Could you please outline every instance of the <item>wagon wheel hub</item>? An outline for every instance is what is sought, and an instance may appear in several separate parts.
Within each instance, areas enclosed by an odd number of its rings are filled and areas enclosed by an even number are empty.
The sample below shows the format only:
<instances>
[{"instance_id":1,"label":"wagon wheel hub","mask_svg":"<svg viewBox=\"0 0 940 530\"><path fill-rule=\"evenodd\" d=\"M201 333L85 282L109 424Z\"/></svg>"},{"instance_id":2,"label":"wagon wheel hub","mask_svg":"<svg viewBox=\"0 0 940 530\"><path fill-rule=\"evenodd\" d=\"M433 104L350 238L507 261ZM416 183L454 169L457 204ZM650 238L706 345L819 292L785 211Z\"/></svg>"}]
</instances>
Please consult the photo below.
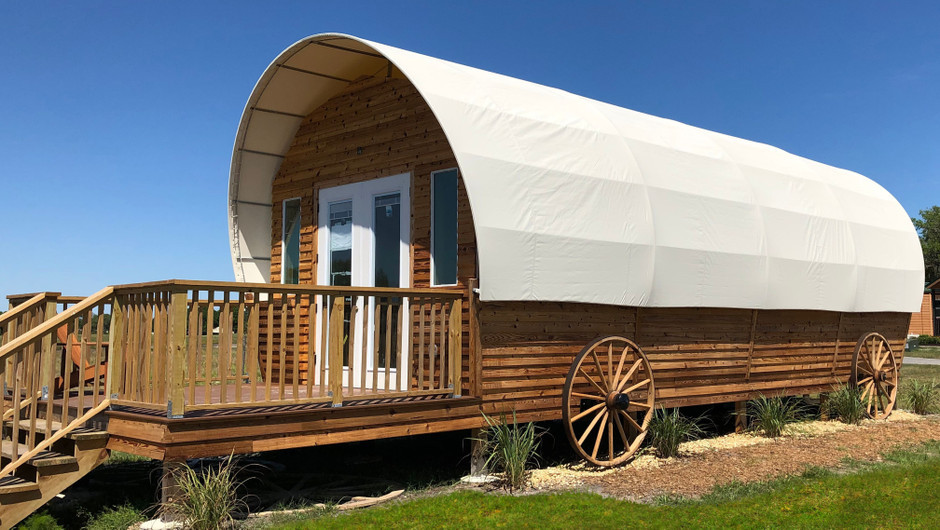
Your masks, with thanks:
<instances>
[{"instance_id":1,"label":"wagon wheel hub","mask_svg":"<svg viewBox=\"0 0 940 530\"><path fill-rule=\"evenodd\" d=\"M607 397L606 401L608 409L617 410L627 410L631 402L628 394L619 392L611 392Z\"/></svg>"}]
</instances>

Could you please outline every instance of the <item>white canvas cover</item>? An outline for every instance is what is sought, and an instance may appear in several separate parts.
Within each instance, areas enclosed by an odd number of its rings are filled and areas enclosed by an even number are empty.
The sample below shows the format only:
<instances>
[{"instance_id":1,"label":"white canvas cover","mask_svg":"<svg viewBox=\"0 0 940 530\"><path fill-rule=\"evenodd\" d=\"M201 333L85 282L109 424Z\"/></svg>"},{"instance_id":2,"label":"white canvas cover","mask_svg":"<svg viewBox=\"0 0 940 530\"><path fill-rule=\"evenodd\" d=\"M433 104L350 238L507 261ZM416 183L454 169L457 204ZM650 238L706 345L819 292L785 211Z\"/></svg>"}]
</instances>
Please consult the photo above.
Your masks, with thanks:
<instances>
[{"instance_id":1,"label":"white canvas cover","mask_svg":"<svg viewBox=\"0 0 940 530\"><path fill-rule=\"evenodd\" d=\"M263 282L269 279L271 183L303 117L361 75L390 75L409 79L428 103L450 142L465 182L475 223L482 299L582 302L633 306L810 309L859 312L919 310L925 272L918 237L905 210L883 187L859 174L821 164L771 147L591 100L567 92L348 36L327 34L305 38L284 51L265 71L248 100L237 134L230 177L229 202L232 256L237 280Z\"/></svg>"}]
</instances>

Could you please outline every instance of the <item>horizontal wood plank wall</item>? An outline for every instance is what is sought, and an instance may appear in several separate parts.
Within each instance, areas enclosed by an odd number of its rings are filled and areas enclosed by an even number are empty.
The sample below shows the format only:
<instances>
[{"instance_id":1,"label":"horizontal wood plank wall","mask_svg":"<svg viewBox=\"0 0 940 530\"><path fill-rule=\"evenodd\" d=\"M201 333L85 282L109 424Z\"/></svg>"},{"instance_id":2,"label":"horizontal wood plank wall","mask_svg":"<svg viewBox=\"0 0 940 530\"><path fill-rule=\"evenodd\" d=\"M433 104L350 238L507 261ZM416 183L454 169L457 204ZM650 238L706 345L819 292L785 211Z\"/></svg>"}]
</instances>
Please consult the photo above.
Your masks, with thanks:
<instances>
[{"instance_id":1,"label":"horizontal wood plank wall","mask_svg":"<svg viewBox=\"0 0 940 530\"><path fill-rule=\"evenodd\" d=\"M282 201L300 197L301 203L300 284L315 284L317 277L317 250L318 194L321 189L405 173L412 174L411 191L412 287L430 287L431 172L457 167L456 160L441 128L425 101L407 79L365 77L354 82L345 90L309 114L302 123L272 185L273 211L272 219L271 282L279 283L281 276ZM465 288L469 279L476 276L476 248L474 227L468 199L461 177L458 184L458 285ZM299 373L307 374L307 361L312 348L305 342L300 348ZM310 325L310 308L304 305L301 312L301 330L305 335ZM464 325L463 341L469 346L469 310L464 303L463 319ZM272 342L276 350L279 343L279 322L274 321ZM267 325L263 320L260 350L265 351L268 338L265 332ZM295 356L288 355L285 373L291 374ZM465 346L463 367L466 375L469 360ZM465 374L463 380L465 389L469 383Z\"/></svg>"},{"instance_id":2,"label":"horizontal wood plank wall","mask_svg":"<svg viewBox=\"0 0 940 530\"><path fill-rule=\"evenodd\" d=\"M836 381L847 381L856 340L864 334L875 330L886 336L901 359L909 315L900 313L844 313L819 311L757 311L756 322L752 310L698 308L643 308L543 302L487 302L480 309L483 368L484 410L490 413L515 410L524 419L556 419L560 417L562 387L573 358L589 342L598 336L619 334L635 340L651 359L660 405L675 406L733 401L764 393L798 394L825 391Z\"/></svg>"},{"instance_id":3,"label":"horizontal wood plank wall","mask_svg":"<svg viewBox=\"0 0 940 530\"><path fill-rule=\"evenodd\" d=\"M921 307L919 312L912 314L908 333L916 335L933 335L934 331L933 296L932 292L928 292L923 294Z\"/></svg>"}]
</instances>

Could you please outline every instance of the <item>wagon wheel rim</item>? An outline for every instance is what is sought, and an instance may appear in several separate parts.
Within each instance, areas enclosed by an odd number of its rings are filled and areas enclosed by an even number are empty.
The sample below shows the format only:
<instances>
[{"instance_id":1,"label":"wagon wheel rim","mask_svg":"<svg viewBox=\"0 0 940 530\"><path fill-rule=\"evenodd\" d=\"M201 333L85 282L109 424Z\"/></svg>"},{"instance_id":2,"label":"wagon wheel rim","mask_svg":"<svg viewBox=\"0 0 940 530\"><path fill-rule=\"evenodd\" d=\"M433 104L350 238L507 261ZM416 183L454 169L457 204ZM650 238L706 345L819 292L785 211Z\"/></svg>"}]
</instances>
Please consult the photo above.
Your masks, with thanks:
<instances>
[{"instance_id":1,"label":"wagon wheel rim","mask_svg":"<svg viewBox=\"0 0 940 530\"><path fill-rule=\"evenodd\" d=\"M878 333L868 333L858 340L853 357L852 382L861 392L861 398L866 408L867 414L874 419L882 419L890 415L895 405L898 386L898 366L893 350L885 337Z\"/></svg>"},{"instance_id":2,"label":"wagon wheel rim","mask_svg":"<svg viewBox=\"0 0 940 530\"><path fill-rule=\"evenodd\" d=\"M598 339L589 344L575 357L565 383L563 399L563 419L568 439L574 449L582 458L598 466L612 466L622 463L634 455L644 440L655 409L655 385L650 365L646 356L634 342L623 337L613 336Z\"/></svg>"}]
</instances>

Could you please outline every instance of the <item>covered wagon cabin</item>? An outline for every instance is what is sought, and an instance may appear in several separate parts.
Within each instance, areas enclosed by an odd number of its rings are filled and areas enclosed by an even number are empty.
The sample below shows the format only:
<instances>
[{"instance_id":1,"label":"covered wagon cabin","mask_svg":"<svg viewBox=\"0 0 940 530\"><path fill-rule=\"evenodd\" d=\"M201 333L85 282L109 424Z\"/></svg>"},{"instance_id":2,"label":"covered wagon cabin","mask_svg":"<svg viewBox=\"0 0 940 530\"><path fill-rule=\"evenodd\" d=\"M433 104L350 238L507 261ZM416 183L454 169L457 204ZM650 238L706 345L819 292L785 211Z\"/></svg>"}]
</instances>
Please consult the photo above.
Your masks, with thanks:
<instances>
[{"instance_id":1,"label":"covered wagon cabin","mask_svg":"<svg viewBox=\"0 0 940 530\"><path fill-rule=\"evenodd\" d=\"M653 408L743 401L756 396L822 393L847 382L862 387L870 415L884 418L893 408L905 334L920 301L924 274L919 241L907 213L883 187L858 174L824 165L770 147L350 36L325 34L302 39L275 58L252 91L237 130L229 183L229 234L236 282L168 281L108 287L84 300L37 293L3 315L4 451L0 520L6 525L99 463L108 448L171 460L484 427L483 414L515 413L520 421L563 420L575 452L597 465L613 465L630 458L642 443ZM79 469L49 486L39 454L54 450L79 461Z\"/></svg>"}]
</instances>

